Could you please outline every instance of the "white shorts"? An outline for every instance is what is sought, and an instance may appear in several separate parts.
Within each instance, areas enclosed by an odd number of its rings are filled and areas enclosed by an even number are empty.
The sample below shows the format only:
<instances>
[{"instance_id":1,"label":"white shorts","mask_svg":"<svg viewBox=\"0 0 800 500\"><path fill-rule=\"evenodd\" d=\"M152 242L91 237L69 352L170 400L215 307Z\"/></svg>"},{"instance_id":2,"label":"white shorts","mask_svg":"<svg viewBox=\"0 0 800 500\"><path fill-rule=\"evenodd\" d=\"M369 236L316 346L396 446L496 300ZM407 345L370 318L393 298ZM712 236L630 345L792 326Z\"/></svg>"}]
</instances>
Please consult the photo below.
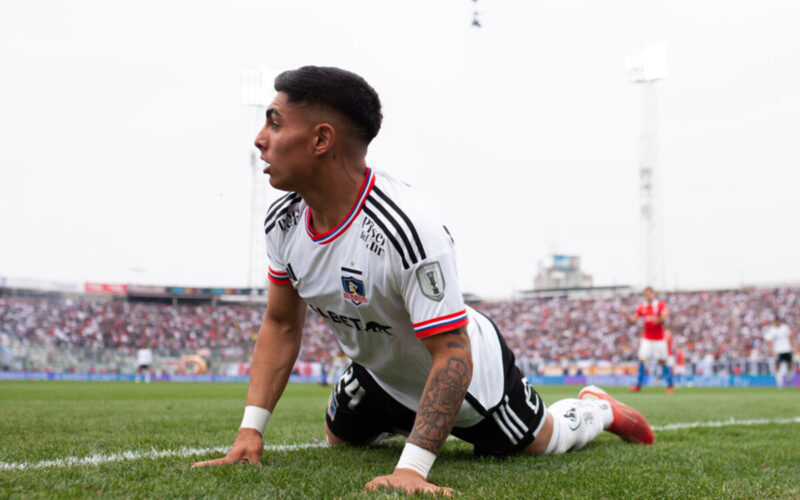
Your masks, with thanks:
<instances>
[{"instance_id":1,"label":"white shorts","mask_svg":"<svg viewBox=\"0 0 800 500\"><path fill-rule=\"evenodd\" d=\"M667 358L667 345L666 340L655 340L641 339L638 353L639 359L646 362L654 360L657 361L665 361Z\"/></svg>"}]
</instances>

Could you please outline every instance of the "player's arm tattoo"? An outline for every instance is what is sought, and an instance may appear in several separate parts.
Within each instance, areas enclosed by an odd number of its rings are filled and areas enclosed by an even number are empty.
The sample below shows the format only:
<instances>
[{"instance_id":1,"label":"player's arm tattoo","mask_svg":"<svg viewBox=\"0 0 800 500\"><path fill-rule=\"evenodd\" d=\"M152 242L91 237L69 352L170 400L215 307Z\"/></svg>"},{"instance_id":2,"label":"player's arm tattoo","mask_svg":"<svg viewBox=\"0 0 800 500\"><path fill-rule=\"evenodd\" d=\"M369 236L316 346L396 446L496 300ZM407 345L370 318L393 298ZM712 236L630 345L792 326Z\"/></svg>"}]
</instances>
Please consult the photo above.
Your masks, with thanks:
<instances>
[{"instance_id":1,"label":"player's arm tattoo","mask_svg":"<svg viewBox=\"0 0 800 500\"><path fill-rule=\"evenodd\" d=\"M446 341L444 355L436 357L422 396L413 429L408 438L409 442L437 454L452 429L457 414L463 402L471 379L472 365L471 351L468 338L462 330L441 335L454 336Z\"/></svg>"}]
</instances>

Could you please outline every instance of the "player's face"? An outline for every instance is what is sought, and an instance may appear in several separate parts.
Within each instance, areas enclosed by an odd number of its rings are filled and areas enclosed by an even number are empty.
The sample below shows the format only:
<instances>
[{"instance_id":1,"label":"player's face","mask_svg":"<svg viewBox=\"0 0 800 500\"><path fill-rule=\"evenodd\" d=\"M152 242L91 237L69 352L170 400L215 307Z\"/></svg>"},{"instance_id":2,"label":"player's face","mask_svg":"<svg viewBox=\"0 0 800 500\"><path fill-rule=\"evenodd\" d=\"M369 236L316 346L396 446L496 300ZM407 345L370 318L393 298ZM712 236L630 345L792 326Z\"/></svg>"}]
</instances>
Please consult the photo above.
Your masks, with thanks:
<instances>
[{"instance_id":1,"label":"player's face","mask_svg":"<svg viewBox=\"0 0 800 500\"><path fill-rule=\"evenodd\" d=\"M653 291L649 289L646 289L643 293L643 295L645 299L648 303L653 301L654 295Z\"/></svg>"},{"instance_id":2,"label":"player's face","mask_svg":"<svg viewBox=\"0 0 800 500\"><path fill-rule=\"evenodd\" d=\"M288 103L287 94L280 92L267 109L267 119L265 125L256 137L255 145L261 152L261 159L269 164L262 171L269 175L269 183L277 189L289 191L300 191L313 172L315 139L314 125L307 117L303 107Z\"/></svg>"}]
</instances>

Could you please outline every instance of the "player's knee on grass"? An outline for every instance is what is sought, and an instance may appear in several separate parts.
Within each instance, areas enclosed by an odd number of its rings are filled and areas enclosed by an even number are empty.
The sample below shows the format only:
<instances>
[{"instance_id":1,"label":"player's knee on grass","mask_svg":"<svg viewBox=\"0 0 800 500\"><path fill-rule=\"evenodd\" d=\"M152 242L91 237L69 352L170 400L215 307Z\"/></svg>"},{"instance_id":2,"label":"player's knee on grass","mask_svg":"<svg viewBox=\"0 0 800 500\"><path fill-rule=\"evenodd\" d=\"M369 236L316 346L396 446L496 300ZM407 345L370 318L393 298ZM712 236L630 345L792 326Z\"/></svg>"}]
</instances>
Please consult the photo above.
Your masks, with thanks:
<instances>
[{"instance_id":1,"label":"player's knee on grass","mask_svg":"<svg viewBox=\"0 0 800 500\"><path fill-rule=\"evenodd\" d=\"M363 446L376 444L386 438L391 436L392 434L385 432L376 434L376 435L365 438L363 441L357 442L348 441L337 436L331 431L326 420L324 427L326 435L327 443L332 446L341 445L346 445Z\"/></svg>"},{"instance_id":2,"label":"player's knee on grass","mask_svg":"<svg viewBox=\"0 0 800 500\"><path fill-rule=\"evenodd\" d=\"M530 443L524 450L526 454L533 455L543 455L546 451L551 439L554 427L554 421L553 417L549 412L545 411L544 418L544 422L539 432L536 436L533 442Z\"/></svg>"},{"instance_id":3,"label":"player's knee on grass","mask_svg":"<svg viewBox=\"0 0 800 500\"><path fill-rule=\"evenodd\" d=\"M330 444L346 444L364 446L373 444L386 433L408 433L413 426L415 416L413 412L394 400L380 388L365 368L353 363L345 371L332 389L325 414L325 426L327 439Z\"/></svg>"},{"instance_id":4,"label":"player's knee on grass","mask_svg":"<svg viewBox=\"0 0 800 500\"><path fill-rule=\"evenodd\" d=\"M334 434L332 432L329 428L327 422L325 422L324 425L327 441L329 445L338 445L347 444L347 442L341 439Z\"/></svg>"}]
</instances>

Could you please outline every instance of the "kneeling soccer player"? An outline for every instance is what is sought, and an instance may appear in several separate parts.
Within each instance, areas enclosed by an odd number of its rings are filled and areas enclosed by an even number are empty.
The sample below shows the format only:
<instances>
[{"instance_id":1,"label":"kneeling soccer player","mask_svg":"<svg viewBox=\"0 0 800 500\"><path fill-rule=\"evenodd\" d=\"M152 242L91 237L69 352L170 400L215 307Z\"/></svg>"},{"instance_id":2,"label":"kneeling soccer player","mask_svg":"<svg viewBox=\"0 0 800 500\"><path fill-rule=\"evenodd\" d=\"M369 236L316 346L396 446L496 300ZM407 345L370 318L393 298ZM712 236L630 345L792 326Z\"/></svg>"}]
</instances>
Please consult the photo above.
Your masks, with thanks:
<instances>
[{"instance_id":1,"label":"kneeling soccer player","mask_svg":"<svg viewBox=\"0 0 800 500\"><path fill-rule=\"evenodd\" d=\"M452 434L473 444L476 453L489 455L561 453L581 448L605 429L631 441L648 444L654 440L649 424L637 411L622 404L594 386L583 389L577 399L562 400L548 408L515 365L513 355L491 320L464 304L457 277L453 237L423 199L416 197L410 187L366 165L367 146L378 133L382 118L379 96L361 77L340 69L309 66L280 74L275 81L277 96L266 111L266 124L256 138L271 186L289 192L270 206L265 222L270 281L267 308L254 351L244 417L235 442L226 457L194 465L212 465L240 462L260 463L265 426L286 384L299 351L306 310L309 305L334 331L344 352L353 361L332 389L324 425L329 443L369 444L384 432L408 433L408 441L393 472L370 480L365 489L385 488L451 494L453 490L428 483L426 477L447 436Z\"/></svg>"}]
</instances>

